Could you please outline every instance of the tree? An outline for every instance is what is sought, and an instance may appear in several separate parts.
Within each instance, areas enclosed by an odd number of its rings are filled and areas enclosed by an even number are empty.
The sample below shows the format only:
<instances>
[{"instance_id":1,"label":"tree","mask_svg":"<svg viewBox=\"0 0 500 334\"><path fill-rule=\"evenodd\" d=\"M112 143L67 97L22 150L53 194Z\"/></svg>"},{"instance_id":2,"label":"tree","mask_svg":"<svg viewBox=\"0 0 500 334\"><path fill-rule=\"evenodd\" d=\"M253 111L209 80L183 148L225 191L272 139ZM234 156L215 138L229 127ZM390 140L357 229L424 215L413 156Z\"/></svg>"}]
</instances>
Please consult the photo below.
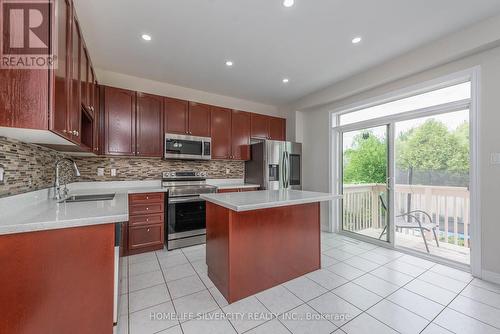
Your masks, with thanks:
<instances>
[{"instance_id":1,"label":"tree","mask_svg":"<svg viewBox=\"0 0 500 334\"><path fill-rule=\"evenodd\" d=\"M464 123L457 128L454 132L450 132L444 123L434 119L429 119L423 124L400 135L398 139L397 148L398 155L396 161L399 168L404 169L411 167L424 170L445 170L457 172L466 172L469 168L469 150L468 123Z\"/></svg>"},{"instance_id":2,"label":"tree","mask_svg":"<svg viewBox=\"0 0 500 334\"><path fill-rule=\"evenodd\" d=\"M358 135L354 138L352 147L348 149L344 152L344 168L343 177L344 183L356 184L359 183L385 183L387 175L387 152L385 140L380 139L368 131L367 133Z\"/></svg>"}]
</instances>

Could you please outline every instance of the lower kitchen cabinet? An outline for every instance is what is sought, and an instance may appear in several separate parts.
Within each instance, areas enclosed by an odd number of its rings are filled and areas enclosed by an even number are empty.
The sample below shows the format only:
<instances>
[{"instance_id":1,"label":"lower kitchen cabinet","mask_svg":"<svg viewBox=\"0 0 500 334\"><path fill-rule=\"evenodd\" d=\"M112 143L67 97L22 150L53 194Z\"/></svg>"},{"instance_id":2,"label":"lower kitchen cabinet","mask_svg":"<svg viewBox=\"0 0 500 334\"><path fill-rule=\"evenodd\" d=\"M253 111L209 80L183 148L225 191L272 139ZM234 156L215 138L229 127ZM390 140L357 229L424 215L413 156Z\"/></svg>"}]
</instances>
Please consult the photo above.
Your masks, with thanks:
<instances>
[{"instance_id":1,"label":"lower kitchen cabinet","mask_svg":"<svg viewBox=\"0 0 500 334\"><path fill-rule=\"evenodd\" d=\"M140 194L133 194L129 195L129 218L127 236L128 240L127 243L128 247L127 254L131 255L146 252L163 249L164 243L164 228L165 214L164 210L165 204L165 198L164 193L142 193Z\"/></svg>"},{"instance_id":2,"label":"lower kitchen cabinet","mask_svg":"<svg viewBox=\"0 0 500 334\"><path fill-rule=\"evenodd\" d=\"M86 334L91 333L113 333L113 303L115 256L114 252L115 224L105 224L3 235L0 236L0 261L1 265L0 284L1 288L0 309L1 318L0 325L0 333L23 333L27 334L58 333Z\"/></svg>"},{"instance_id":3,"label":"lower kitchen cabinet","mask_svg":"<svg viewBox=\"0 0 500 334\"><path fill-rule=\"evenodd\" d=\"M155 248L162 249L164 242L164 230L163 223L159 224L149 224L141 226L137 226L129 225L129 253L136 253L135 250L139 250L139 252L153 250L149 248Z\"/></svg>"}]
</instances>

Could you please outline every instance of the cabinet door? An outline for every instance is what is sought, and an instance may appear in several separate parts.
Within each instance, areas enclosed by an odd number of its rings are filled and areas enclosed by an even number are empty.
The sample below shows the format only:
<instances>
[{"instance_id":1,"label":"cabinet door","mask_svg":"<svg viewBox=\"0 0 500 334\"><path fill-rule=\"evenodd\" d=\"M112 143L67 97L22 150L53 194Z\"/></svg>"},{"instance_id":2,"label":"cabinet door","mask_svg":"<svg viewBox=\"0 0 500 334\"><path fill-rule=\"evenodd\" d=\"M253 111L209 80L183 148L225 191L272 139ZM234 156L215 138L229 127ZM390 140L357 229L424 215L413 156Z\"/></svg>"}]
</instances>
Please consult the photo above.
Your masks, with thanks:
<instances>
[{"instance_id":1,"label":"cabinet door","mask_svg":"<svg viewBox=\"0 0 500 334\"><path fill-rule=\"evenodd\" d=\"M255 114L251 114L251 137L254 138L269 139L269 117L264 115Z\"/></svg>"},{"instance_id":2,"label":"cabinet door","mask_svg":"<svg viewBox=\"0 0 500 334\"><path fill-rule=\"evenodd\" d=\"M164 98L164 129L166 133L187 134L188 130L188 117L189 103L186 101L169 98Z\"/></svg>"},{"instance_id":3,"label":"cabinet door","mask_svg":"<svg viewBox=\"0 0 500 334\"><path fill-rule=\"evenodd\" d=\"M195 136L210 137L210 106L203 104L191 102L189 106L189 127L188 134Z\"/></svg>"},{"instance_id":4,"label":"cabinet door","mask_svg":"<svg viewBox=\"0 0 500 334\"><path fill-rule=\"evenodd\" d=\"M139 156L158 157L162 156L163 141L162 126L163 97L140 93L137 93L137 155Z\"/></svg>"},{"instance_id":5,"label":"cabinet door","mask_svg":"<svg viewBox=\"0 0 500 334\"><path fill-rule=\"evenodd\" d=\"M285 135L286 129L286 120L281 118L271 117L270 116L269 123L269 135L270 139L275 140L285 140L286 134Z\"/></svg>"},{"instance_id":6,"label":"cabinet door","mask_svg":"<svg viewBox=\"0 0 500 334\"><path fill-rule=\"evenodd\" d=\"M231 143L232 141L232 153L233 159L240 160L248 160L250 157L249 147L251 134L251 114L246 112L232 110L232 122L231 126L232 136Z\"/></svg>"},{"instance_id":7,"label":"cabinet door","mask_svg":"<svg viewBox=\"0 0 500 334\"><path fill-rule=\"evenodd\" d=\"M232 158L231 153L231 110L229 109L217 107L211 107L211 121L210 119L211 126L212 150L212 159L228 159Z\"/></svg>"},{"instance_id":8,"label":"cabinet door","mask_svg":"<svg viewBox=\"0 0 500 334\"><path fill-rule=\"evenodd\" d=\"M71 137L68 131L69 127L70 93L71 81L70 73L71 64L71 38L71 8L68 0L60 0L56 2L58 37L57 53L58 57L58 65L54 72L54 90L53 94L54 98L52 123L51 124L51 130L66 137Z\"/></svg>"},{"instance_id":9,"label":"cabinet door","mask_svg":"<svg viewBox=\"0 0 500 334\"><path fill-rule=\"evenodd\" d=\"M106 87L105 90L104 104L105 122L105 154L116 155L135 155L136 150L135 131L136 116L135 109L135 92L118 88Z\"/></svg>"},{"instance_id":10,"label":"cabinet door","mask_svg":"<svg viewBox=\"0 0 500 334\"><path fill-rule=\"evenodd\" d=\"M94 122L93 133L94 137L93 142L93 149L94 153L98 154L100 153L99 149L100 145L100 131L101 117L99 103L99 88L97 84L97 82L94 82L93 88L94 94L93 92L94 104L93 112L94 116L93 121Z\"/></svg>"},{"instance_id":11,"label":"cabinet door","mask_svg":"<svg viewBox=\"0 0 500 334\"><path fill-rule=\"evenodd\" d=\"M83 44L83 39L81 45L81 51L80 49L81 55L80 73L81 85L81 106L89 111L89 105L90 107L89 98L89 62L87 52Z\"/></svg>"},{"instance_id":12,"label":"cabinet door","mask_svg":"<svg viewBox=\"0 0 500 334\"><path fill-rule=\"evenodd\" d=\"M69 119L70 127L69 129L72 135L72 139L79 142L79 133L81 129L81 75L80 71L81 57L81 36L78 24L73 15L72 24L72 61L71 104Z\"/></svg>"}]
</instances>

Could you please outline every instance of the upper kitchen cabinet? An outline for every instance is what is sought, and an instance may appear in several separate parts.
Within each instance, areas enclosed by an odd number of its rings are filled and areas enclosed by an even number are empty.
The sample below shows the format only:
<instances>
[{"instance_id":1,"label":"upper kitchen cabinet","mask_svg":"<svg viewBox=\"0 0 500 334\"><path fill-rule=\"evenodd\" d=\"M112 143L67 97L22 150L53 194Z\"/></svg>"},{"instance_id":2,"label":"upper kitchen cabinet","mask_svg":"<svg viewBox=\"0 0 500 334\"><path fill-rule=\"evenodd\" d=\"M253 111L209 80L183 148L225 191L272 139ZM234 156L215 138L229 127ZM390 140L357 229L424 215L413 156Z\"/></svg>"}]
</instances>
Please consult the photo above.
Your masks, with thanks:
<instances>
[{"instance_id":1,"label":"upper kitchen cabinet","mask_svg":"<svg viewBox=\"0 0 500 334\"><path fill-rule=\"evenodd\" d=\"M53 145L62 150L79 151L91 151L93 144L93 118L91 113L86 118L82 116L82 102L88 107L91 97L92 90L89 86L94 72L91 66L90 56L83 40L73 4L70 0L54 0L55 14L42 22L48 24L46 31L53 31L57 29L58 39L54 40L51 36L47 36L49 46L53 48L49 53L57 56L56 66L43 69L32 69L16 68L0 70L0 135L6 135L23 140L49 145ZM29 130L46 130L43 134L38 131ZM24 130L18 132L15 128ZM44 141L38 142L39 138Z\"/></svg>"},{"instance_id":2,"label":"upper kitchen cabinet","mask_svg":"<svg viewBox=\"0 0 500 334\"><path fill-rule=\"evenodd\" d=\"M81 80L81 73L80 68L82 56L81 41L81 36L79 26L77 21L73 19L71 34L72 32L71 53L72 68L71 75L71 106L69 112L69 128L68 130L71 135L73 140L78 141L79 137L81 117L81 95L82 91Z\"/></svg>"},{"instance_id":3,"label":"upper kitchen cabinet","mask_svg":"<svg viewBox=\"0 0 500 334\"><path fill-rule=\"evenodd\" d=\"M281 140L285 140L286 136L286 119L257 114L252 114L251 119L251 137L260 139Z\"/></svg>"},{"instance_id":4,"label":"upper kitchen cabinet","mask_svg":"<svg viewBox=\"0 0 500 334\"><path fill-rule=\"evenodd\" d=\"M256 114L252 114L251 117L251 138L269 139L269 117L264 115Z\"/></svg>"},{"instance_id":5,"label":"upper kitchen cabinet","mask_svg":"<svg viewBox=\"0 0 500 334\"><path fill-rule=\"evenodd\" d=\"M53 107L54 109L51 126L52 130L60 135L67 137L71 135L68 133L69 125L69 117L68 112L71 106L70 96L71 80L71 68L72 62L68 61L70 53L69 49L71 44L71 35L72 13L69 1L58 1L56 9L58 20L58 65L54 72L55 78L53 96L54 103Z\"/></svg>"},{"instance_id":6,"label":"upper kitchen cabinet","mask_svg":"<svg viewBox=\"0 0 500 334\"><path fill-rule=\"evenodd\" d=\"M212 152L212 159L231 159L232 157L231 151L232 147L231 136L231 110L229 109L217 107L211 107L211 121L210 119L211 126Z\"/></svg>"},{"instance_id":7,"label":"upper kitchen cabinet","mask_svg":"<svg viewBox=\"0 0 500 334\"><path fill-rule=\"evenodd\" d=\"M211 106L199 103L191 102L189 105L189 115L188 130L188 134L193 136L210 137L211 133L210 128L210 112Z\"/></svg>"},{"instance_id":8,"label":"upper kitchen cabinet","mask_svg":"<svg viewBox=\"0 0 500 334\"><path fill-rule=\"evenodd\" d=\"M161 157L163 152L163 128L162 124L163 102L163 97L141 93L137 93L137 121L136 129L137 133L136 138L137 142L136 146L137 148L136 153L138 156L153 157Z\"/></svg>"},{"instance_id":9,"label":"upper kitchen cabinet","mask_svg":"<svg viewBox=\"0 0 500 334\"><path fill-rule=\"evenodd\" d=\"M188 124L189 102L187 101L179 100L171 98L164 98L164 129L166 133L187 134L188 132Z\"/></svg>"},{"instance_id":10,"label":"upper kitchen cabinet","mask_svg":"<svg viewBox=\"0 0 500 334\"><path fill-rule=\"evenodd\" d=\"M110 155L136 155L136 93L128 90L110 87L104 87L104 124L105 142L104 153Z\"/></svg>"},{"instance_id":11,"label":"upper kitchen cabinet","mask_svg":"<svg viewBox=\"0 0 500 334\"><path fill-rule=\"evenodd\" d=\"M250 160L250 155L249 148L251 133L251 114L246 112L233 110L231 120L231 145L232 159L239 160Z\"/></svg>"},{"instance_id":12,"label":"upper kitchen cabinet","mask_svg":"<svg viewBox=\"0 0 500 334\"><path fill-rule=\"evenodd\" d=\"M270 117L269 120L269 136L271 140L285 140L286 136L286 120L281 118L274 117Z\"/></svg>"}]
</instances>

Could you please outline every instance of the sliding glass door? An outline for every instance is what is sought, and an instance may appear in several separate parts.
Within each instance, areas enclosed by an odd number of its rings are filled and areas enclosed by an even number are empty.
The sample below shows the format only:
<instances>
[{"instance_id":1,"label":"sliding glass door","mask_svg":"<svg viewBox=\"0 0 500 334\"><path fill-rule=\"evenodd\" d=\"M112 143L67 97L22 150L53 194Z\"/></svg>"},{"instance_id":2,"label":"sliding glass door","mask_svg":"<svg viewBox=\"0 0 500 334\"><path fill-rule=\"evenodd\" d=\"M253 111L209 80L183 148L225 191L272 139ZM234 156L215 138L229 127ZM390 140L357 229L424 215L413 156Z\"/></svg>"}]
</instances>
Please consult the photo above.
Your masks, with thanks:
<instances>
[{"instance_id":1,"label":"sliding glass door","mask_svg":"<svg viewBox=\"0 0 500 334\"><path fill-rule=\"evenodd\" d=\"M389 222L390 214L390 153L390 125L382 125L382 126L359 128L341 129L338 134L341 142L341 192L343 196L341 208L342 230L372 238L385 241L390 241L391 231Z\"/></svg>"}]
</instances>

